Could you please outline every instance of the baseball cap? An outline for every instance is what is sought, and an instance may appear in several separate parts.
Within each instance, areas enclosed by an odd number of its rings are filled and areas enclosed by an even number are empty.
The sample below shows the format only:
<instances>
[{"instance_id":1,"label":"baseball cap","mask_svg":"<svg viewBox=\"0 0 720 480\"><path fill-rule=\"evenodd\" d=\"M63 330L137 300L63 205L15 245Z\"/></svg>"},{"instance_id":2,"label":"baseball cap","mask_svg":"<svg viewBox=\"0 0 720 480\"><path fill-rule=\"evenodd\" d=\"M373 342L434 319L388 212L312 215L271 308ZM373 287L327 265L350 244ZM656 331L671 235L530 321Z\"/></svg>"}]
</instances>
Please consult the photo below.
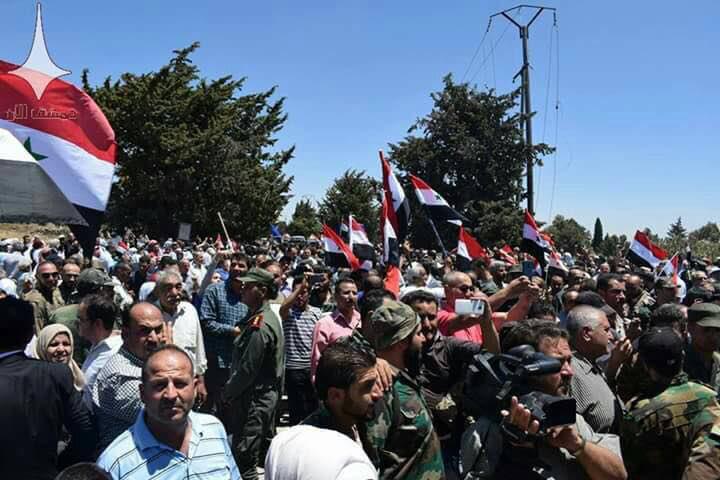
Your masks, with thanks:
<instances>
[{"instance_id":1,"label":"baseball cap","mask_svg":"<svg viewBox=\"0 0 720 480\"><path fill-rule=\"evenodd\" d=\"M653 327L639 338L638 351L641 359L650 367L667 376L672 376L681 370L684 355L683 344L683 340L679 334L670 327Z\"/></svg>"},{"instance_id":2,"label":"baseball cap","mask_svg":"<svg viewBox=\"0 0 720 480\"><path fill-rule=\"evenodd\" d=\"M114 286L112 279L103 271L93 268L87 268L80 273L77 280L78 288L82 290L82 286L98 287L107 286Z\"/></svg>"},{"instance_id":3,"label":"baseball cap","mask_svg":"<svg viewBox=\"0 0 720 480\"><path fill-rule=\"evenodd\" d=\"M243 276L239 278L239 281L246 283L255 283L267 287L271 286L274 282L274 278L272 274L265 269L257 268L252 268Z\"/></svg>"},{"instance_id":4,"label":"baseball cap","mask_svg":"<svg viewBox=\"0 0 720 480\"><path fill-rule=\"evenodd\" d=\"M411 307L405 304L393 301L389 301L375 311L371 318L372 332L373 342L376 350L384 350L398 343L406 338L413 333L420 322L419 317Z\"/></svg>"},{"instance_id":5,"label":"baseball cap","mask_svg":"<svg viewBox=\"0 0 720 480\"><path fill-rule=\"evenodd\" d=\"M703 327L711 327L720 328L720 306L713 303L697 303L688 308L688 322L693 322Z\"/></svg>"}]
</instances>

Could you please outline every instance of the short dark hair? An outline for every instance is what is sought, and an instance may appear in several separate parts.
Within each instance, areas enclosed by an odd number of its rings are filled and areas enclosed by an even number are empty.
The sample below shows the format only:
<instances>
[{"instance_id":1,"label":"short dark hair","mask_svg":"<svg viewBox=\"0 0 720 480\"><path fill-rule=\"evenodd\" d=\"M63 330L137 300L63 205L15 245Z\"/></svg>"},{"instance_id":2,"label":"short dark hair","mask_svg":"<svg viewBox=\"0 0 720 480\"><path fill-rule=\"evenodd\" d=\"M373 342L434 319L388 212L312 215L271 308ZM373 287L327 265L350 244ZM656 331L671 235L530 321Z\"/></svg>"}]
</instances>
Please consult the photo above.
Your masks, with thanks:
<instances>
[{"instance_id":1,"label":"short dark hair","mask_svg":"<svg viewBox=\"0 0 720 480\"><path fill-rule=\"evenodd\" d=\"M86 462L82 462L70 466L66 468L55 477L55 480L112 480L112 476L104 470L94 463Z\"/></svg>"},{"instance_id":2,"label":"short dark hair","mask_svg":"<svg viewBox=\"0 0 720 480\"><path fill-rule=\"evenodd\" d=\"M109 330L113 329L118 312L115 303L105 295L99 294L92 294L83 298L81 302L82 304L86 305L86 314L88 319L93 322L99 320L102 322L104 329Z\"/></svg>"},{"instance_id":3,"label":"short dark hair","mask_svg":"<svg viewBox=\"0 0 720 480\"><path fill-rule=\"evenodd\" d=\"M230 259L232 265L232 263L243 262L247 265L249 265L250 264L249 259L244 253L240 252L236 252L232 254Z\"/></svg>"},{"instance_id":4,"label":"short dark hair","mask_svg":"<svg viewBox=\"0 0 720 480\"><path fill-rule=\"evenodd\" d=\"M114 272L117 272L119 270L132 270L131 266L128 264L124 262L120 262L116 263L113 269Z\"/></svg>"},{"instance_id":5,"label":"short dark hair","mask_svg":"<svg viewBox=\"0 0 720 480\"><path fill-rule=\"evenodd\" d=\"M602 274L597 277L596 284L596 290L602 290L606 291L609 287L609 283L612 281L624 282L623 278L621 275L614 273L605 273L607 274Z\"/></svg>"},{"instance_id":6,"label":"short dark hair","mask_svg":"<svg viewBox=\"0 0 720 480\"><path fill-rule=\"evenodd\" d=\"M687 325L687 319L686 319L681 305L673 303L668 303L660 306L651 313L650 320L650 327L661 327L670 326L674 323L678 324L681 332L685 332Z\"/></svg>"},{"instance_id":7,"label":"short dark hair","mask_svg":"<svg viewBox=\"0 0 720 480\"><path fill-rule=\"evenodd\" d=\"M422 289L418 289L408 293L401 298L401 301L406 304L411 306L416 303L420 302L423 303L433 303L439 306L439 303L436 296L426 290Z\"/></svg>"},{"instance_id":8,"label":"short dark hair","mask_svg":"<svg viewBox=\"0 0 720 480\"><path fill-rule=\"evenodd\" d=\"M316 372L315 381L315 386L318 396L322 400L326 400L329 388L333 387L346 390L356 381L360 371L376 367L376 355L371 349L363 347L348 338L344 338L333 343L324 350L320 358Z\"/></svg>"},{"instance_id":9,"label":"short dark hair","mask_svg":"<svg viewBox=\"0 0 720 480\"><path fill-rule=\"evenodd\" d=\"M366 319L370 313L376 310L383 305L384 299L386 298L395 299L393 293L385 289L379 289L377 290L373 290L366 292L358 302L361 316L362 319Z\"/></svg>"},{"instance_id":10,"label":"short dark hair","mask_svg":"<svg viewBox=\"0 0 720 480\"><path fill-rule=\"evenodd\" d=\"M188 360L191 366L191 373L194 377L194 364L190 356L187 351L173 344L166 344L154 350L148 355L143 364L141 376L141 380L143 384L148 380L150 374L149 371L149 366L152 358L160 353L167 351L171 351L180 353L185 356Z\"/></svg>"},{"instance_id":11,"label":"short dark hair","mask_svg":"<svg viewBox=\"0 0 720 480\"><path fill-rule=\"evenodd\" d=\"M579 293L577 298L575 302L576 305L588 305L597 308L602 308L606 303L600 295L595 292L588 291L584 291Z\"/></svg>"},{"instance_id":12,"label":"short dark hair","mask_svg":"<svg viewBox=\"0 0 720 480\"><path fill-rule=\"evenodd\" d=\"M505 352L515 347L523 345L531 345L537 352L539 347L540 341L544 338L569 340L569 335L566 330L558 326L556 322L543 320L527 319L518 322L513 326L503 335L502 346L502 350Z\"/></svg>"},{"instance_id":13,"label":"short dark hair","mask_svg":"<svg viewBox=\"0 0 720 480\"><path fill-rule=\"evenodd\" d=\"M549 303L541 301L536 301L531 304L527 314L528 318L539 318L548 315L554 318L558 315L554 307Z\"/></svg>"},{"instance_id":14,"label":"short dark hair","mask_svg":"<svg viewBox=\"0 0 720 480\"><path fill-rule=\"evenodd\" d=\"M30 303L11 296L0 299L0 350L6 351L19 348L24 348L32 338L34 330L34 314L33 307Z\"/></svg>"},{"instance_id":15,"label":"short dark hair","mask_svg":"<svg viewBox=\"0 0 720 480\"><path fill-rule=\"evenodd\" d=\"M169 256L163 256L160 260L159 265L159 269L162 270L169 266L178 265L178 261Z\"/></svg>"},{"instance_id":16,"label":"short dark hair","mask_svg":"<svg viewBox=\"0 0 720 480\"><path fill-rule=\"evenodd\" d=\"M356 286L357 288L357 282L356 284L355 280L348 276L344 276L342 277L341 277L335 282L334 287L334 291L336 292L340 285L344 283L352 284Z\"/></svg>"},{"instance_id":17,"label":"short dark hair","mask_svg":"<svg viewBox=\"0 0 720 480\"><path fill-rule=\"evenodd\" d=\"M151 257L148 255L142 255L139 260L139 263L150 263L151 261Z\"/></svg>"}]
</instances>

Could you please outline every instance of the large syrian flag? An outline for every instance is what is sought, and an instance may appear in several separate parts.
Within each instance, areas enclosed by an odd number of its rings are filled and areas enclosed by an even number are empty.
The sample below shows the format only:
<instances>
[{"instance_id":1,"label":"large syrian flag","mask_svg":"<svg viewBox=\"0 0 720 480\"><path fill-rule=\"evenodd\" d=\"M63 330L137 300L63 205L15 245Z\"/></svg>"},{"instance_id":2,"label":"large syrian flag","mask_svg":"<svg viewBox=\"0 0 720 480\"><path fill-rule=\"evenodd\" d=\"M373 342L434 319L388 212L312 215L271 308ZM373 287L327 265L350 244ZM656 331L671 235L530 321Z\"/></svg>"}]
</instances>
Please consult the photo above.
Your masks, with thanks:
<instances>
[{"instance_id":1,"label":"large syrian flag","mask_svg":"<svg viewBox=\"0 0 720 480\"><path fill-rule=\"evenodd\" d=\"M388 215L388 208L386 199L383 198L381 214L382 235L383 241L383 260L386 265L390 265L399 266L400 255L399 246L397 235Z\"/></svg>"},{"instance_id":2,"label":"large syrian flag","mask_svg":"<svg viewBox=\"0 0 720 480\"><path fill-rule=\"evenodd\" d=\"M323 224L322 237L325 253L325 262L328 266L340 268L350 268L354 270L360 269L360 263L358 259L353 253L347 244L342 240L338 234L325 224Z\"/></svg>"},{"instance_id":3,"label":"large syrian flag","mask_svg":"<svg viewBox=\"0 0 720 480\"><path fill-rule=\"evenodd\" d=\"M356 221L352 215L349 216L349 239L350 237L349 246L358 259L365 260L370 260L374 259L374 248L372 244L368 239L367 234L363 225Z\"/></svg>"},{"instance_id":4,"label":"large syrian flag","mask_svg":"<svg viewBox=\"0 0 720 480\"><path fill-rule=\"evenodd\" d=\"M394 230L397 239L399 243L403 242L407 233L410 216L410 211L409 202L401 185L389 165L385 159L382 150L379 154L381 162L383 177L384 198L388 205L387 216Z\"/></svg>"},{"instance_id":5,"label":"large syrian flag","mask_svg":"<svg viewBox=\"0 0 720 480\"><path fill-rule=\"evenodd\" d=\"M521 244L520 247L521 251L528 253L534 257L541 265L544 270L546 263L545 254L552 252L552 246L547 236L541 233L532 215L526 210Z\"/></svg>"},{"instance_id":6,"label":"large syrian flag","mask_svg":"<svg viewBox=\"0 0 720 480\"><path fill-rule=\"evenodd\" d=\"M463 222L467 223L468 220L448 204L446 200L421 179L413 175L409 176L419 202L426 210L431 219L435 221L446 221L461 226Z\"/></svg>"},{"instance_id":7,"label":"large syrian flag","mask_svg":"<svg viewBox=\"0 0 720 480\"><path fill-rule=\"evenodd\" d=\"M628 260L637 265L655 269L661 261L668 258L668 253L658 246L653 244L649 237L644 233L638 230L635 235L634 239L626 256Z\"/></svg>"},{"instance_id":8,"label":"large syrian flag","mask_svg":"<svg viewBox=\"0 0 720 480\"><path fill-rule=\"evenodd\" d=\"M106 208L111 188L115 165L116 147L115 135L104 114L89 95L67 82L56 78L51 80L38 99L32 85L24 77L9 72L18 69L17 65L0 61L0 127L9 131L21 142L69 201L85 219L89 226L73 226L73 231L84 246L85 255L91 255L103 213ZM37 75L45 75L39 72L31 72Z\"/></svg>"},{"instance_id":9,"label":"large syrian flag","mask_svg":"<svg viewBox=\"0 0 720 480\"><path fill-rule=\"evenodd\" d=\"M658 273L657 277L668 277L672 278L673 282L677 287L678 283L679 263L679 257L677 253L669 260L664 260L659 264L660 268L660 272Z\"/></svg>"},{"instance_id":10,"label":"large syrian flag","mask_svg":"<svg viewBox=\"0 0 720 480\"><path fill-rule=\"evenodd\" d=\"M457 256L458 268L462 271L469 269L473 260L480 259L489 260L488 254L484 247L481 246L477 240L468 233L462 226L459 230L459 237L457 249Z\"/></svg>"}]
</instances>

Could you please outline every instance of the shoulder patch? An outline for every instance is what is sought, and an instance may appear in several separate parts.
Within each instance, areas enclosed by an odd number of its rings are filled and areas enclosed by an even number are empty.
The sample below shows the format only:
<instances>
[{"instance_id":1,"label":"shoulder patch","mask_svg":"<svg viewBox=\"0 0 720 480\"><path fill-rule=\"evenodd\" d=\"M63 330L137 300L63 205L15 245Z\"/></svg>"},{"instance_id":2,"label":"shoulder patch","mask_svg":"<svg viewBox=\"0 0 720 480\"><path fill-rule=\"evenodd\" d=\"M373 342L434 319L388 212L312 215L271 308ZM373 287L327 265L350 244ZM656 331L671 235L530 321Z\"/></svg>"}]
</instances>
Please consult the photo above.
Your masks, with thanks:
<instances>
[{"instance_id":1,"label":"shoulder patch","mask_svg":"<svg viewBox=\"0 0 720 480\"><path fill-rule=\"evenodd\" d=\"M249 327L254 329L258 329L263 325L264 319L263 313L258 313L258 314L254 316L249 320L248 325Z\"/></svg>"}]
</instances>

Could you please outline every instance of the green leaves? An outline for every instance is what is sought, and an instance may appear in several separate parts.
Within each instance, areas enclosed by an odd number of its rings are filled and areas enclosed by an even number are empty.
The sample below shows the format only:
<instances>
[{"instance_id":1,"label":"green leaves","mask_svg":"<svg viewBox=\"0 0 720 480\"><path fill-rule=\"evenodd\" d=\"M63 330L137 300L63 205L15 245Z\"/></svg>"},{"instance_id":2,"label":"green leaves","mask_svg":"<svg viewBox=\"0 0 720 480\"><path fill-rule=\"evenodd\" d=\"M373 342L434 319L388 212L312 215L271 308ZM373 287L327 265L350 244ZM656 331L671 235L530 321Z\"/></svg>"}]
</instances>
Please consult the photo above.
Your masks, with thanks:
<instances>
[{"instance_id":1,"label":"green leaves","mask_svg":"<svg viewBox=\"0 0 720 480\"><path fill-rule=\"evenodd\" d=\"M339 225L343 220L346 221L351 213L358 222L364 224L368 237L372 242L376 242L379 235L379 211L382 187L380 182L367 175L365 171L358 171L353 169L345 172L341 177L337 178L327 191L319 206L319 213L322 221L332 227Z\"/></svg>"},{"instance_id":2,"label":"green leaves","mask_svg":"<svg viewBox=\"0 0 720 480\"><path fill-rule=\"evenodd\" d=\"M285 150L277 149L275 136L284 124L283 99L275 99L275 87L263 92L240 95L245 78L236 80L229 76L209 80L202 77L189 57L200 46L197 42L188 47L174 52L174 57L157 71L141 74L124 73L115 83L108 78L98 87L89 86L87 71L83 72L83 87L103 109L115 131L119 147L118 156L117 181L113 186L107 216L112 226L140 228L153 236L175 236L178 222L190 222L198 234L215 235L220 229L216 211L222 213L230 234L243 240L251 240L266 234L270 223L275 222L288 200L292 178L283 174L283 168L293 156L294 147Z\"/></svg>"}]
</instances>

